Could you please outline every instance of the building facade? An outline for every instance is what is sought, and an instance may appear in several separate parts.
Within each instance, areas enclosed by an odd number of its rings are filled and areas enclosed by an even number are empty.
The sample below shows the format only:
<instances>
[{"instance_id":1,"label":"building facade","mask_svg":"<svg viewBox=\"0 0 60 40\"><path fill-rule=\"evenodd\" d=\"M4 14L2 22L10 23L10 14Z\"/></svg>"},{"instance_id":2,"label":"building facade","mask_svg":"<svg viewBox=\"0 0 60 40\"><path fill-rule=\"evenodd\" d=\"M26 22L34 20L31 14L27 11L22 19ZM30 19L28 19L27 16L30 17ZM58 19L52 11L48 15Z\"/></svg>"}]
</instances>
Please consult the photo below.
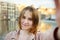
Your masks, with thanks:
<instances>
[{"instance_id":1,"label":"building facade","mask_svg":"<svg viewBox=\"0 0 60 40\"><path fill-rule=\"evenodd\" d=\"M16 29L17 21L19 13L18 9L17 8L16 4L4 2L0 2L0 34L9 32Z\"/></svg>"}]
</instances>

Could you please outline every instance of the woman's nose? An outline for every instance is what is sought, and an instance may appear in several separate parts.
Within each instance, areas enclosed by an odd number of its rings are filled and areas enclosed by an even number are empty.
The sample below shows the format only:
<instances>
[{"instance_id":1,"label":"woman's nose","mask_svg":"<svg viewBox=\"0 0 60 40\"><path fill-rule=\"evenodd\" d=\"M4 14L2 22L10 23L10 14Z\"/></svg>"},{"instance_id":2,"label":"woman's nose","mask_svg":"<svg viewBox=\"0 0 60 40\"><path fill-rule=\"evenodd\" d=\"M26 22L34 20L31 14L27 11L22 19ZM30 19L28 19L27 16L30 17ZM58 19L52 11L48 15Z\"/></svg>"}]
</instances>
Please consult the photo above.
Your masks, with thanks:
<instances>
[{"instance_id":1,"label":"woman's nose","mask_svg":"<svg viewBox=\"0 0 60 40\"><path fill-rule=\"evenodd\" d=\"M28 19L25 19L25 23L28 23Z\"/></svg>"}]
</instances>

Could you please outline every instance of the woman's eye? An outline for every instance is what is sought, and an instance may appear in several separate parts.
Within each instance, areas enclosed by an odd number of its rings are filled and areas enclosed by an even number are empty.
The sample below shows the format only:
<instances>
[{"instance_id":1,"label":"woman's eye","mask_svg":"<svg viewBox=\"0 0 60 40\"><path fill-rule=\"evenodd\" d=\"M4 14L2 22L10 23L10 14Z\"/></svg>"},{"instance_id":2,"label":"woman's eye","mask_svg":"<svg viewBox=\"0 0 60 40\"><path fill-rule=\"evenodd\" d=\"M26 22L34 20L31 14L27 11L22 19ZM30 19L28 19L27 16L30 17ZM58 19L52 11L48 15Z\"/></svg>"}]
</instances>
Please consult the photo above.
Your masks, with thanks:
<instances>
[{"instance_id":1,"label":"woman's eye","mask_svg":"<svg viewBox=\"0 0 60 40\"><path fill-rule=\"evenodd\" d=\"M25 16L21 17L24 19L25 19Z\"/></svg>"},{"instance_id":2,"label":"woman's eye","mask_svg":"<svg viewBox=\"0 0 60 40\"><path fill-rule=\"evenodd\" d=\"M32 18L28 18L28 20L32 21Z\"/></svg>"}]
</instances>

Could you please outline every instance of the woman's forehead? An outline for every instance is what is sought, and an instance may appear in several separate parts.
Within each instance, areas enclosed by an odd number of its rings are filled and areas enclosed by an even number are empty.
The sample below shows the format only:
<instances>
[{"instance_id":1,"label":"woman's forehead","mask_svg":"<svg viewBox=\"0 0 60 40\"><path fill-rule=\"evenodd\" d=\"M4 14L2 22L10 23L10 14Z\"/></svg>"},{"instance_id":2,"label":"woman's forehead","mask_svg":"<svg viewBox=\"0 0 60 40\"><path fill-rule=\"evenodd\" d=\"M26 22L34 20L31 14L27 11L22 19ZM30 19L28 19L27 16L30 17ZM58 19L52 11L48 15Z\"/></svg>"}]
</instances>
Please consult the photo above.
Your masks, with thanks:
<instances>
[{"instance_id":1,"label":"woman's forehead","mask_svg":"<svg viewBox=\"0 0 60 40\"><path fill-rule=\"evenodd\" d=\"M32 16L32 12L28 10L24 12L24 16Z\"/></svg>"},{"instance_id":2,"label":"woman's forehead","mask_svg":"<svg viewBox=\"0 0 60 40\"><path fill-rule=\"evenodd\" d=\"M28 10L26 10L22 15L22 16L31 17L32 17L32 12Z\"/></svg>"}]
</instances>

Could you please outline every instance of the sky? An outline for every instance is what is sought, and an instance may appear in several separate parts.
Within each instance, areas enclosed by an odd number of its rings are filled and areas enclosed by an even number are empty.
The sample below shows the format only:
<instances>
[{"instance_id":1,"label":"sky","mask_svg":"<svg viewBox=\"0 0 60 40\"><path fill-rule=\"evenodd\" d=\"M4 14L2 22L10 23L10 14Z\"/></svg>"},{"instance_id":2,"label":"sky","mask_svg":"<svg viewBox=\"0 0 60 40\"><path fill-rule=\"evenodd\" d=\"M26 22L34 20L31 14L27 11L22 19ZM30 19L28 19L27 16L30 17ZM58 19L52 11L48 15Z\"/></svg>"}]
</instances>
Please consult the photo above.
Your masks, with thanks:
<instances>
[{"instance_id":1,"label":"sky","mask_svg":"<svg viewBox=\"0 0 60 40\"><path fill-rule=\"evenodd\" d=\"M48 8L55 8L54 0L0 0L1 1L12 3L14 3L18 5L19 4L24 4L28 6L33 4L36 8L41 7L39 6L44 6Z\"/></svg>"}]
</instances>

